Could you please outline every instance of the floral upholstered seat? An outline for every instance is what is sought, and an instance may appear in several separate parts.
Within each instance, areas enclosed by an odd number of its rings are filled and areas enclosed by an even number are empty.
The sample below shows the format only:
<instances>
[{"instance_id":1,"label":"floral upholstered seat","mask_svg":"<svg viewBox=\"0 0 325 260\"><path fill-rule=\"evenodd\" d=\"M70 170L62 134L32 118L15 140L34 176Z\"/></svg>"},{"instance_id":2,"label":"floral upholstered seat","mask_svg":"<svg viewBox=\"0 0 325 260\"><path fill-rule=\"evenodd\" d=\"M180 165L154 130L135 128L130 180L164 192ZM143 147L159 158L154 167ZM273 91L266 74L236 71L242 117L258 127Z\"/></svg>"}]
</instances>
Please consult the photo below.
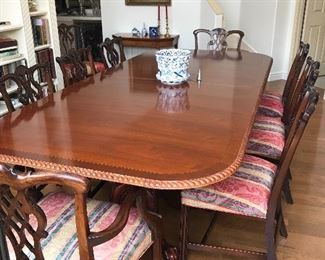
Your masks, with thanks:
<instances>
[{"instance_id":1,"label":"floral upholstered seat","mask_svg":"<svg viewBox=\"0 0 325 260\"><path fill-rule=\"evenodd\" d=\"M273 117L279 117L281 118L283 116L284 108L281 94L274 92L264 92L262 96L261 101L258 108L258 113L262 115Z\"/></svg>"},{"instance_id":2,"label":"floral upholstered seat","mask_svg":"<svg viewBox=\"0 0 325 260\"><path fill-rule=\"evenodd\" d=\"M280 118L275 118L259 115L257 115L252 129L249 138L246 150L246 153L264 157L277 160L279 159L283 150L285 142L285 128L283 123Z\"/></svg>"},{"instance_id":3,"label":"floral upholstered seat","mask_svg":"<svg viewBox=\"0 0 325 260\"><path fill-rule=\"evenodd\" d=\"M266 218L267 207L269 198L275 177L277 166L263 159L249 155L245 155L239 168L233 175L222 181L206 187L182 191L182 204L187 206L231 213L262 218Z\"/></svg>"},{"instance_id":4,"label":"floral upholstered seat","mask_svg":"<svg viewBox=\"0 0 325 260\"><path fill-rule=\"evenodd\" d=\"M95 61L94 64L96 73L102 72L105 71L105 64L103 62L99 62Z\"/></svg>"},{"instance_id":5,"label":"floral upholstered seat","mask_svg":"<svg viewBox=\"0 0 325 260\"><path fill-rule=\"evenodd\" d=\"M61 192L58 192L50 194L41 200L38 204L44 212L47 218L47 228L48 236L41 241L41 246L45 259L79 259L79 253L77 233L76 232L74 196ZM151 232L145 222L140 216L136 208L132 208L129 215L128 222L122 231L112 239L104 243L94 247L94 253L95 259L139 259L143 254L152 244ZM88 200L87 205L89 225L92 231L99 231L108 226L114 221L120 207L119 205L104 201ZM31 224L36 223L36 220L30 219ZM27 255L34 256L30 253L26 252ZM9 249L12 256L15 254Z\"/></svg>"}]
</instances>

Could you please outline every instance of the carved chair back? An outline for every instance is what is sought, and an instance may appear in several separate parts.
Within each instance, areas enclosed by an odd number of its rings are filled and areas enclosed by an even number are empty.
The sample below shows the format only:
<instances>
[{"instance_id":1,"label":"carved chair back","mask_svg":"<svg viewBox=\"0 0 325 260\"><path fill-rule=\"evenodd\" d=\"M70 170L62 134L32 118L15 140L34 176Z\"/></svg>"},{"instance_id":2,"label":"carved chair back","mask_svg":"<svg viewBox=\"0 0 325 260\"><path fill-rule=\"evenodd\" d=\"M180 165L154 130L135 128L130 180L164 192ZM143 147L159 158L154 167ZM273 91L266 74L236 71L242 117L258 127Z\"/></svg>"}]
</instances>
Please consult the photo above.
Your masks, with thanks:
<instances>
[{"instance_id":1,"label":"carved chair back","mask_svg":"<svg viewBox=\"0 0 325 260\"><path fill-rule=\"evenodd\" d=\"M25 66L21 65L16 68L14 73L10 73L0 78L0 92L5 102L7 108L9 112L15 111L14 105L7 90L6 85L14 83L17 87L16 93L18 101L24 105L27 105L40 99L44 97L45 95L55 93L55 88L51 76L48 65L44 64L37 64L29 68ZM44 77L45 81L46 82L42 82L41 77Z\"/></svg>"},{"instance_id":2,"label":"carved chair back","mask_svg":"<svg viewBox=\"0 0 325 260\"><path fill-rule=\"evenodd\" d=\"M24 89L23 84L19 77L12 73L4 75L0 79L0 92L4 101L8 111L11 112L15 111L15 108L7 89L6 85L14 83L17 87L17 98L19 102L25 105L29 104L29 99L27 94Z\"/></svg>"},{"instance_id":3,"label":"carved chair back","mask_svg":"<svg viewBox=\"0 0 325 260\"><path fill-rule=\"evenodd\" d=\"M22 81L26 91L30 96L31 101L33 102L38 100L49 94L53 94L55 91L55 87L51 75L49 64L36 64L29 68L26 66L21 65L16 68L14 74L18 76Z\"/></svg>"},{"instance_id":4,"label":"carved chair back","mask_svg":"<svg viewBox=\"0 0 325 260\"><path fill-rule=\"evenodd\" d=\"M73 192L75 201L76 230L78 239L79 251L80 259L94 259L93 247L111 240L123 230L127 223L132 206L137 202L140 213L148 223L149 228L151 224L155 226L154 221L158 221L159 218L147 211L146 206L147 202L144 192L140 191L127 195L122 203L114 221L109 226L102 230L97 232L90 231L87 213L86 200L87 193L90 185L88 179L77 175L57 172L43 172L39 171L33 172L15 173L4 166L0 166L0 223L6 236L12 247L17 259L27 259L26 250L34 255L36 259L44 259L41 245L41 241L49 235L46 230L47 226L47 217L41 207L28 196L28 190L35 186L49 184L60 185L68 188ZM155 231L152 236L156 236Z\"/></svg>"},{"instance_id":5,"label":"carved chair back","mask_svg":"<svg viewBox=\"0 0 325 260\"><path fill-rule=\"evenodd\" d=\"M307 83L310 85L314 85L318 76L320 63L317 61L313 61L311 57L308 57L307 61L296 85L293 89L291 96L287 100L284 107L284 115L283 120L288 130L291 126L295 116L297 115L298 108L307 90Z\"/></svg>"},{"instance_id":6,"label":"carved chair back","mask_svg":"<svg viewBox=\"0 0 325 260\"><path fill-rule=\"evenodd\" d=\"M313 86L313 82L309 81L306 85L307 90L301 102L300 102L297 114L290 129L288 137L283 151L281 157L274 184L272 190L270 198L268 203L267 222L269 227L273 227L274 223L274 217L276 213L278 207L281 202L281 193L284 181L287 177L289 167L301 138L311 116L315 110L319 97L319 93Z\"/></svg>"},{"instance_id":7,"label":"carved chair back","mask_svg":"<svg viewBox=\"0 0 325 260\"><path fill-rule=\"evenodd\" d=\"M63 75L65 87L69 86L86 78L95 74L95 69L94 62L90 47L86 48L74 49L70 49L66 55L56 58L56 62L57 61L61 69Z\"/></svg>"},{"instance_id":8,"label":"carved chair back","mask_svg":"<svg viewBox=\"0 0 325 260\"><path fill-rule=\"evenodd\" d=\"M88 190L88 179L68 174L60 173L55 173L36 171L38 172L15 173L0 165L0 219L4 232L11 244L15 253L17 259L28 259L26 253L26 249L32 253L36 259L44 259L41 247L41 240L49 235L46 231L47 221L46 216L42 209L28 196L28 190L38 185L53 184L61 185L72 189L75 195L76 211L77 216L76 221L78 229L78 238L83 248L80 253L90 251L90 246L86 234L89 234L86 206L86 194ZM31 215L36 219L36 224L34 227L31 223ZM90 259L88 257L83 259Z\"/></svg>"},{"instance_id":9,"label":"carved chair back","mask_svg":"<svg viewBox=\"0 0 325 260\"><path fill-rule=\"evenodd\" d=\"M297 53L295 57L289 72L286 83L284 88L283 95L282 99L285 104L289 98L289 100L290 100L294 91L295 87L297 83L304 64L306 60L309 50L310 47L308 43L306 44L302 42L300 42L299 48Z\"/></svg>"},{"instance_id":10,"label":"carved chair back","mask_svg":"<svg viewBox=\"0 0 325 260\"><path fill-rule=\"evenodd\" d=\"M77 45L76 39L80 40L81 44L81 47L84 47L84 40L82 32L80 26L75 24L71 25L66 25L68 24L61 23L58 27L59 38L60 40L61 45L63 48L63 50L61 50L61 55L66 55L70 49L74 49L78 48L78 43Z\"/></svg>"},{"instance_id":11,"label":"carved chair back","mask_svg":"<svg viewBox=\"0 0 325 260\"><path fill-rule=\"evenodd\" d=\"M113 39L107 38L105 39L103 43L100 44L100 52L103 62L104 60L105 68L107 69L111 67L113 67L125 61L126 60L125 55L124 48L121 37L113 37Z\"/></svg>"},{"instance_id":12,"label":"carved chair back","mask_svg":"<svg viewBox=\"0 0 325 260\"><path fill-rule=\"evenodd\" d=\"M193 31L195 42L195 50L196 52L199 48L199 39L198 41L199 34L204 34L209 36L209 39L207 45L207 49L215 51L220 51L228 47L227 38L231 35L237 35L238 37L237 49L238 51L241 47L241 43L245 33L239 30L234 30L226 31L225 29L221 28L216 28L211 30L205 29L197 29Z\"/></svg>"}]
</instances>

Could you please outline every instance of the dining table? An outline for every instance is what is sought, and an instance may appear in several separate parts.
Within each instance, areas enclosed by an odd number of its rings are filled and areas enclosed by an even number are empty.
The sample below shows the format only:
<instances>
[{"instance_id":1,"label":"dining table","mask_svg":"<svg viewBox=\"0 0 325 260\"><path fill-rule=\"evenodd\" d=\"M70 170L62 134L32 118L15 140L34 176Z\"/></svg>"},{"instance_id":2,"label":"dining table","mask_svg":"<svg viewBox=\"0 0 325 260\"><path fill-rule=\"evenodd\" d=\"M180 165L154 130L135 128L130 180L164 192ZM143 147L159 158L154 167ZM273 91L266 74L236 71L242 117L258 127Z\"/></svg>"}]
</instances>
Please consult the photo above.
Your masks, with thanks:
<instances>
[{"instance_id":1,"label":"dining table","mask_svg":"<svg viewBox=\"0 0 325 260\"><path fill-rule=\"evenodd\" d=\"M261 54L229 49L219 55L206 51L192 52L189 67L190 79L179 85L165 85L156 79L157 67L154 51L148 51L104 72L95 75L0 118L0 162L51 171L62 171L79 175L94 179L154 189L169 190L178 190L206 186L223 180L233 174L240 164L245 152L245 148L258 106L260 97L267 81L272 63L272 57Z\"/></svg>"},{"instance_id":2,"label":"dining table","mask_svg":"<svg viewBox=\"0 0 325 260\"><path fill-rule=\"evenodd\" d=\"M151 205L150 210L156 210L157 190L180 190L206 186L223 180L233 174L241 163L260 99L267 81L272 63L272 57L256 53L228 49L220 53L208 51L192 51L189 68L190 77L187 81L177 85L165 85L156 79L156 75L158 70L154 51L148 51L104 72L97 74L59 91L0 118L0 163L25 166L47 171L64 172L104 181L141 187L147 192ZM169 259L176 259L177 250L165 243L165 253ZM1 240L1 247L6 247Z\"/></svg>"}]
</instances>

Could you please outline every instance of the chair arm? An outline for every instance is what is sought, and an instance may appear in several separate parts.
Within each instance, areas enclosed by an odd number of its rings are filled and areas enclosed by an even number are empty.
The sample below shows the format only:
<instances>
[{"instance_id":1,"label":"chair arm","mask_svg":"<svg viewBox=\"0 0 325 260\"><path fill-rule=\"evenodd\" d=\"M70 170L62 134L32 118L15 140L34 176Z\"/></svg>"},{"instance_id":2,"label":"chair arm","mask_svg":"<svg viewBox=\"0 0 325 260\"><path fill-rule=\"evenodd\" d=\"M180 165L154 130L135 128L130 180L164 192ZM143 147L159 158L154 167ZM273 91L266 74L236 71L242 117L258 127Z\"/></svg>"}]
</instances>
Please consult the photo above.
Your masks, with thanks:
<instances>
[{"instance_id":1,"label":"chair arm","mask_svg":"<svg viewBox=\"0 0 325 260\"><path fill-rule=\"evenodd\" d=\"M103 243L108 241L112 239L122 231L126 225L128 220L130 211L138 195L138 191L137 194L131 193L127 194L127 195L122 203L115 219L108 227L100 231L96 232L90 232L89 238L90 244L91 246L95 246Z\"/></svg>"}]
</instances>

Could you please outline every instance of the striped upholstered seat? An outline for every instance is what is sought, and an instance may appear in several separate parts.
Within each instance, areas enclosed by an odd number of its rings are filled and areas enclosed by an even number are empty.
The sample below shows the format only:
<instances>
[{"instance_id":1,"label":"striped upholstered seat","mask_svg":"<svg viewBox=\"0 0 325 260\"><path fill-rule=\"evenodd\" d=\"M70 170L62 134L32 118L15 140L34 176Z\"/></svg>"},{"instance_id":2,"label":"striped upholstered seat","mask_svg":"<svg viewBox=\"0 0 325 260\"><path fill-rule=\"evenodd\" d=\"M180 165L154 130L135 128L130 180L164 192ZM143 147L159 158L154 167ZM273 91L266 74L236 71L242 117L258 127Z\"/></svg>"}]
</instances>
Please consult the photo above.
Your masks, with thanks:
<instances>
[{"instance_id":1,"label":"striped upholstered seat","mask_svg":"<svg viewBox=\"0 0 325 260\"><path fill-rule=\"evenodd\" d=\"M275 118L257 115L255 119L253 127L250 134L246 150L246 153L261 156L266 158L275 159L279 159L283 150L285 142L285 128L283 123L280 118Z\"/></svg>"},{"instance_id":2,"label":"striped upholstered seat","mask_svg":"<svg viewBox=\"0 0 325 260\"><path fill-rule=\"evenodd\" d=\"M231 176L223 181L214 184L206 187L182 191L182 204L192 207L225 212L261 218L266 218L267 207L269 198L274 180L277 166L263 159L249 155L245 155L241 164L237 171Z\"/></svg>"},{"instance_id":3,"label":"striped upholstered seat","mask_svg":"<svg viewBox=\"0 0 325 260\"><path fill-rule=\"evenodd\" d=\"M259 105L258 109L258 113L266 116L275 117L281 117L283 116L284 108L281 94L274 92L264 92Z\"/></svg>"},{"instance_id":4,"label":"striped upholstered seat","mask_svg":"<svg viewBox=\"0 0 325 260\"><path fill-rule=\"evenodd\" d=\"M79 253L75 222L74 197L68 194L61 192L57 192L47 196L38 203L47 217L47 231L49 235L41 242L43 254L45 259L79 259ZM139 259L142 255L152 244L151 233L148 227L135 208L130 211L128 222L124 229L115 237L111 240L107 242L94 247L94 253L95 259ZM95 231L99 231L111 224L115 218L119 209L119 205L107 202L94 200L87 200L87 206L90 230ZM37 223L31 219L31 223Z\"/></svg>"}]
</instances>

